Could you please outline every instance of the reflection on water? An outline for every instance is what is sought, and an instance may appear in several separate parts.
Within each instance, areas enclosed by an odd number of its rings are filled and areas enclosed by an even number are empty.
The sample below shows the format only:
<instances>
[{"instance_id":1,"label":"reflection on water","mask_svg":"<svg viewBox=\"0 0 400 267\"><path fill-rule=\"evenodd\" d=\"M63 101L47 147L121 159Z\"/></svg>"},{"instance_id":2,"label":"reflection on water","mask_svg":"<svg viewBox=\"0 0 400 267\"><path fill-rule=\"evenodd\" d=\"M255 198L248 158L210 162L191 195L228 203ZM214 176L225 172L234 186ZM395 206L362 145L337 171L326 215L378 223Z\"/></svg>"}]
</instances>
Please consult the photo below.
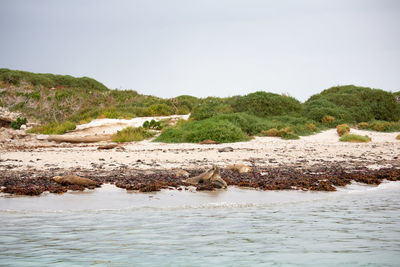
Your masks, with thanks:
<instances>
[{"instance_id":1,"label":"reflection on water","mask_svg":"<svg viewBox=\"0 0 400 267\"><path fill-rule=\"evenodd\" d=\"M0 198L0 266L69 266L73 265L116 266L288 266L397 266L400 259L400 182L391 182L375 187L353 185L334 193L288 192L265 192L254 190L240 190L235 188L225 191L209 193L169 191L149 194L127 193L123 190L109 186L94 192L74 193L36 197Z\"/></svg>"}]
</instances>

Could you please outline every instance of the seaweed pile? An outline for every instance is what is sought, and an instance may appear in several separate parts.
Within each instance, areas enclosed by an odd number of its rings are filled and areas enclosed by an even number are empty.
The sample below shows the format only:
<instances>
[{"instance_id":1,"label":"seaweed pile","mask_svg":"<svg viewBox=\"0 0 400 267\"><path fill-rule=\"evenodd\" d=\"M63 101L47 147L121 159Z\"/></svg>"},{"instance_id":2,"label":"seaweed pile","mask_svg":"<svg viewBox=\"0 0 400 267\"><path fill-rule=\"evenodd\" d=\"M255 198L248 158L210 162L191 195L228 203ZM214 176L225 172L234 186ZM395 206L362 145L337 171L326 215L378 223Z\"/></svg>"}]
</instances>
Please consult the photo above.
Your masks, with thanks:
<instances>
[{"instance_id":1,"label":"seaweed pile","mask_svg":"<svg viewBox=\"0 0 400 267\"><path fill-rule=\"evenodd\" d=\"M307 168L279 167L272 168L253 167L253 171L245 173L239 173L233 170L221 169L221 176L228 185L266 190L301 190L324 191L335 191L337 186L345 186L353 181L373 185L378 185L384 180L396 181L400 180L400 171L399 167L383 168L376 170L371 170L363 167L353 169L343 168L339 165L317 166ZM134 190L140 192L154 192L163 189L172 189L185 190L190 184L186 183L184 177L178 175L177 170L165 170L143 171L130 169L105 171L101 170L96 171L90 170L85 171L77 170L73 174L83 177L87 177L96 182L99 186L104 183L110 183L127 190ZM72 185L62 185L55 182L52 178L57 175L64 175L71 174L72 170L56 170L50 173L43 171L21 171L5 170L0 176L0 187L2 192L17 195L39 195L46 191L53 193L63 193L69 190L95 189L95 186ZM215 189L212 184L205 183L194 185L198 191ZM190 177L201 174L205 169L187 170Z\"/></svg>"}]
</instances>

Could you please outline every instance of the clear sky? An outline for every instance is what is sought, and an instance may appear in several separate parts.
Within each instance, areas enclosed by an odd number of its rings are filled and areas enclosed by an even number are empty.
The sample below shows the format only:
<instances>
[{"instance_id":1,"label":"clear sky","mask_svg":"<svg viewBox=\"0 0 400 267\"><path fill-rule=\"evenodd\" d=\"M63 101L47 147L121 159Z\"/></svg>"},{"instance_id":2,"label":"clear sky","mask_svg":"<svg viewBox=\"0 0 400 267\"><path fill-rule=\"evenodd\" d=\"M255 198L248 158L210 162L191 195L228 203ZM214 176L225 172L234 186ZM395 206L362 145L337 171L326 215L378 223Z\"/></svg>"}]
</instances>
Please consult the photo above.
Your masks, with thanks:
<instances>
[{"instance_id":1,"label":"clear sky","mask_svg":"<svg viewBox=\"0 0 400 267\"><path fill-rule=\"evenodd\" d=\"M303 101L313 94L335 85L353 84L395 91L400 91L400 1L394 0L278 0L133 0L129 1L109 0L0 0L0 67L39 72L93 77L111 88L134 89L144 94L169 97L185 94L197 96L230 96L262 90L278 93L286 93Z\"/></svg>"}]
</instances>

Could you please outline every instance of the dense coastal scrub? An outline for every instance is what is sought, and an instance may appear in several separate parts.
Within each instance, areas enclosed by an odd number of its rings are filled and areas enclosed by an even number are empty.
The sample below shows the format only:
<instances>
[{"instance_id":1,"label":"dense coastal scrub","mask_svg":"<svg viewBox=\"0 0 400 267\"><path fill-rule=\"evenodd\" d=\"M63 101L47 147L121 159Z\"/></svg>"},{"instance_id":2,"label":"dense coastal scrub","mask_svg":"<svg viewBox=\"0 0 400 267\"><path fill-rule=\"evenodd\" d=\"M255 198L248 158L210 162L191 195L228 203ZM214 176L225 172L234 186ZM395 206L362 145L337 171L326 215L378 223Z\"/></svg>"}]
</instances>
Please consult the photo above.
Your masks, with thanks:
<instances>
[{"instance_id":1,"label":"dense coastal scrub","mask_svg":"<svg viewBox=\"0 0 400 267\"><path fill-rule=\"evenodd\" d=\"M293 97L260 91L241 96L235 96L223 98L216 97L198 98L186 95L168 99L164 99L153 96L142 95L133 90L111 90L96 80L87 77L77 78L67 75L40 74L6 69L0 69L0 106L22 113L29 121L36 120L42 124L29 132L48 134L62 134L75 128L77 124L86 123L97 118L128 118L147 116L155 116L191 113L190 121L171 126L166 123L158 125L143 125L146 129L162 130L161 135L155 140L162 142L199 142L209 139L219 142L233 142L250 140L252 136L273 136L285 139L294 139L340 125L344 125L377 131L400 131L400 105L394 96L399 96L400 92L392 93L381 90L351 85L332 87L312 96L303 104ZM340 135L348 133L347 128L340 127Z\"/></svg>"},{"instance_id":2,"label":"dense coastal scrub","mask_svg":"<svg viewBox=\"0 0 400 267\"><path fill-rule=\"evenodd\" d=\"M243 141L247 141L251 139L250 137L243 132L239 126L227 120L221 120L210 118L206 120L182 122L174 127L166 128L159 137L154 140L159 142L174 143L198 143L208 139L216 141L220 143L236 142Z\"/></svg>"},{"instance_id":3,"label":"dense coastal scrub","mask_svg":"<svg viewBox=\"0 0 400 267\"><path fill-rule=\"evenodd\" d=\"M330 88L310 97L304 104L305 110L305 114L307 117L316 121L321 121L324 116L329 115L335 118L338 124L344 123L348 123L352 124L360 122L367 122L375 120L390 121L398 121L400 118L400 105L396 101L394 94L389 92L378 89L373 89L365 87L359 87L352 85L345 86L339 86Z\"/></svg>"}]
</instances>

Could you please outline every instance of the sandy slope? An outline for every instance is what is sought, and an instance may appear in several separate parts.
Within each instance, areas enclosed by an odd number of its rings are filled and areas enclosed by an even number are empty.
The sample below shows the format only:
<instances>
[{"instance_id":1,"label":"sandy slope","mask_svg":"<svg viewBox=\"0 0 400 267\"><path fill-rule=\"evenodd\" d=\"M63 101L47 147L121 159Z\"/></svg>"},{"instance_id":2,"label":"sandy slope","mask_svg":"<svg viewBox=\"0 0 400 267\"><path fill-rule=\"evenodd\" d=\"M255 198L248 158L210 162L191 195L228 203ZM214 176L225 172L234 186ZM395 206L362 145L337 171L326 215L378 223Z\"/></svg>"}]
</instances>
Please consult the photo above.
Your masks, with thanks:
<instances>
[{"instance_id":1,"label":"sandy slope","mask_svg":"<svg viewBox=\"0 0 400 267\"><path fill-rule=\"evenodd\" d=\"M187 120L191 114L185 115L173 115L169 116L147 117L139 117L127 120L125 119L96 119L86 124L78 125L75 131L65 134L66 135L85 135L106 134L113 134L122 129L128 127L138 127L142 126L145 121L150 121L153 119L156 121L167 119L175 120L182 119Z\"/></svg>"}]
</instances>

